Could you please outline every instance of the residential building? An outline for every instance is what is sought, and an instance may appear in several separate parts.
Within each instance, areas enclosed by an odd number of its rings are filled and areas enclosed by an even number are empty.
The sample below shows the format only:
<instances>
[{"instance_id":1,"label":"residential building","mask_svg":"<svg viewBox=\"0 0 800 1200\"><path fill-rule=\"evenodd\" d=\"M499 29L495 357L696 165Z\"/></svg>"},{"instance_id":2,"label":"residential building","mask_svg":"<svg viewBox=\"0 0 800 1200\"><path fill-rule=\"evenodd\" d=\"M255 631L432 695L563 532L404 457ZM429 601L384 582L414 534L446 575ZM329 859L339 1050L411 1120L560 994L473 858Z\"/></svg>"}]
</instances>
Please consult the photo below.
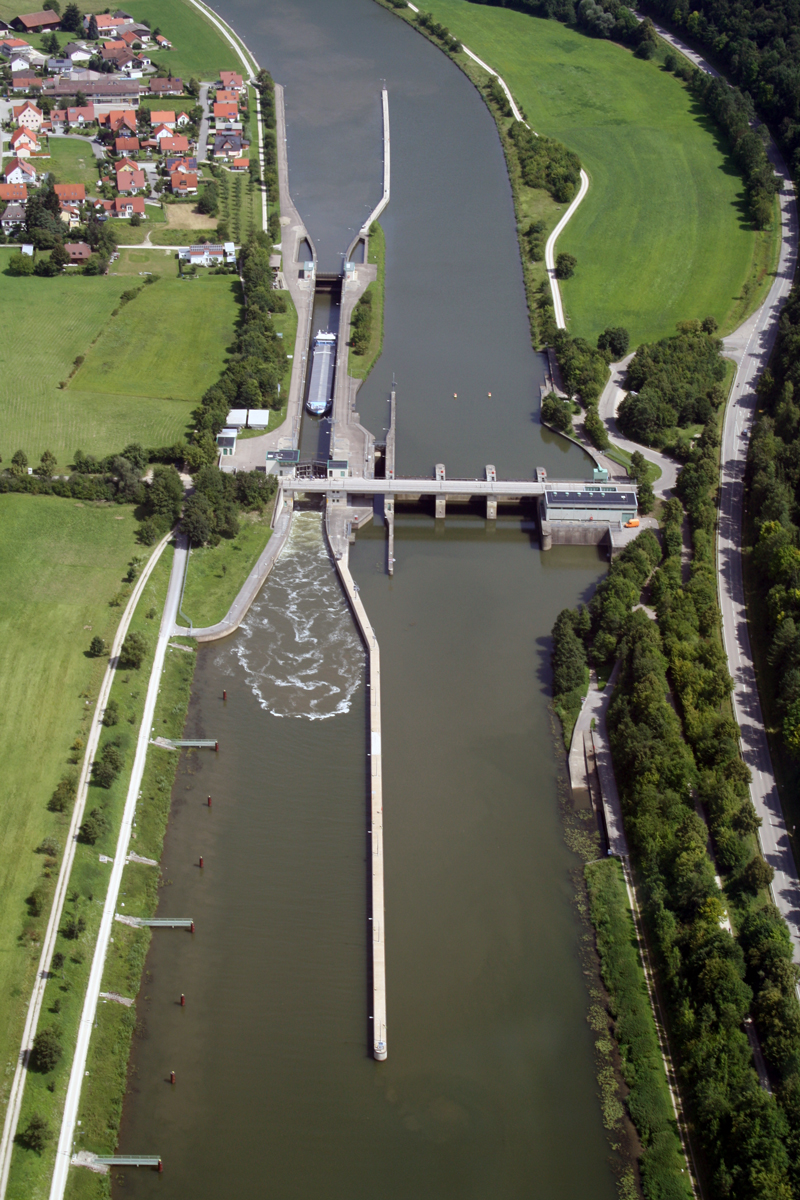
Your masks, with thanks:
<instances>
[{"instance_id":1,"label":"residential building","mask_svg":"<svg viewBox=\"0 0 800 1200\"><path fill-rule=\"evenodd\" d=\"M18 127L23 127L34 132L38 132L41 127L44 117L44 113L31 101L27 101L19 106L13 106L13 117Z\"/></svg>"},{"instance_id":2,"label":"residential building","mask_svg":"<svg viewBox=\"0 0 800 1200\"><path fill-rule=\"evenodd\" d=\"M173 132L167 125L161 124L154 128L151 134L152 139L160 143L162 139L169 139L173 136Z\"/></svg>"},{"instance_id":3,"label":"residential building","mask_svg":"<svg viewBox=\"0 0 800 1200\"><path fill-rule=\"evenodd\" d=\"M32 66L26 57L15 52L6 64L10 69L12 73L12 78L16 79L17 76L34 75L34 78L38 78L35 74ZM20 89L15 87L15 91Z\"/></svg>"},{"instance_id":4,"label":"residential building","mask_svg":"<svg viewBox=\"0 0 800 1200\"><path fill-rule=\"evenodd\" d=\"M84 203L86 198L85 185L81 184L54 184L54 190L60 201L64 203L80 204Z\"/></svg>"},{"instance_id":5,"label":"residential building","mask_svg":"<svg viewBox=\"0 0 800 1200\"><path fill-rule=\"evenodd\" d=\"M0 186L0 202L5 203L17 203L24 206L28 199L27 186L25 183L2 183Z\"/></svg>"},{"instance_id":6,"label":"residential building","mask_svg":"<svg viewBox=\"0 0 800 1200\"><path fill-rule=\"evenodd\" d=\"M163 154L184 154L188 153L189 147L189 141L185 136L180 135L171 137L162 137L160 140L160 149Z\"/></svg>"},{"instance_id":7,"label":"residential building","mask_svg":"<svg viewBox=\"0 0 800 1200\"><path fill-rule=\"evenodd\" d=\"M79 206L77 204L63 203L60 204L60 218L68 227L71 230L78 227L81 222L81 215Z\"/></svg>"},{"instance_id":8,"label":"residential building","mask_svg":"<svg viewBox=\"0 0 800 1200\"><path fill-rule=\"evenodd\" d=\"M198 188L198 178L197 174L188 172L174 171L170 175L172 193L179 196L196 195Z\"/></svg>"},{"instance_id":9,"label":"residential building","mask_svg":"<svg viewBox=\"0 0 800 1200\"><path fill-rule=\"evenodd\" d=\"M248 157L239 157L241 158L236 158L229 162L229 166L231 170L239 172L249 172L250 160Z\"/></svg>"},{"instance_id":10,"label":"residential building","mask_svg":"<svg viewBox=\"0 0 800 1200\"><path fill-rule=\"evenodd\" d=\"M60 53L74 64L86 63L93 57L94 49L79 41L76 41L65 44Z\"/></svg>"},{"instance_id":11,"label":"residential building","mask_svg":"<svg viewBox=\"0 0 800 1200\"><path fill-rule=\"evenodd\" d=\"M60 22L60 18L58 14L51 10L42 11L16 17L11 21L14 28L27 32L40 32L58 29Z\"/></svg>"},{"instance_id":12,"label":"residential building","mask_svg":"<svg viewBox=\"0 0 800 1200\"><path fill-rule=\"evenodd\" d=\"M12 233L17 229L23 226L25 222L25 209L20 203L10 203L6 207L0 220L0 225L6 235Z\"/></svg>"},{"instance_id":13,"label":"residential building","mask_svg":"<svg viewBox=\"0 0 800 1200\"><path fill-rule=\"evenodd\" d=\"M6 184L21 184L29 186L36 186L38 179L37 171L26 159L15 157L3 163L2 168Z\"/></svg>"},{"instance_id":14,"label":"residential building","mask_svg":"<svg viewBox=\"0 0 800 1200\"><path fill-rule=\"evenodd\" d=\"M94 105L90 104L86 106L55 109L51 111L51 122L58 124L65 124L82 126L93 123L95 119Z\"/></svg>"},{"instance_id":15,"label":"residential building","mask_svg":"<svg viewBox=\"0 0 800 1200\"><path fill-rule=\"evenodd\" d=\"M126 100L138 104L141 87L138 81L113 78L104 74L91 81L85 81L73 71L70 81L58 80L44 80L43 94L58 100L72 96L76 96L79 91L95 103L112 103ZM42 81L38 80L39 86L42 86Z\"/></svg>"},{"instance_id":16,"label":"residential building","mask_svg":"<svg viewBox=\"0 0 800 1200\"><path fill-rule=\"evenodd\" d=\"M118 171L116 177L116 185L119 192L126 195L135 195L144 190L149 190L144 170L127 171Z\"/></svg>"},{"instance_id":17,"label":"residential building","mask_svg":"<svg viewBox=\"0 0 800 1200\"><path fill-rule=\"evenodd\" d=\"M76 243L65 243L65 249L69 255L71 264L80 264L84 263L91 257L92 251L91 247L87 243L81 242Z\"/></svg>"},{"instance_id":18,"label":"residential building","mask_svg":"<svg viewBox=\"0 0 800 1200\"><path fill-rule=\"evenodd\" d=\"M138 137L128 137L122 136L116 138L114 144L114 149L116 154L138 154L140 147L140 143Z\"/></svg>"},{"instance_id":19,"label":"residential building","mask_svg":"<svg viewBox=\"0 0 800 1200\"><path fill-rule=\"evenodd\" d=\"M153 129L156 129L160 126L165 126L170 130L174 130L176 122L176 115L174 111L170 110L151 110L150 116Z\"/></svg>"},{"instance_id":20,"label":"residential building","mask_svg":"<svg viewBox=\"0 0 800 1200\"><path fill-rule=\"evenodd\" d=\"M119 27L123 22L110 14L100 13L94 15L98 31L101 36L106 36L116 35ZM83 20L83 28L88 31L91 20L91 14L87 14Z\"/></svg>"},{"instance_id":21,"label":"residential building","mask_svg":"<svg viewBox=\"0 0 800 1200\"><path fill-rule=\"evenodd\" d=\"M40 149L39 143L36 134L25 128L17 128L11 136L10 143L11 154L18 157L28 157L32 153L38 153Z\"/></svg>"},{"instance_id":22,"label":"residential building","mask_svg":"<svg viewBox=\"0 0 800 1200\"><path fill-rule=\"evenodd\" d=\"M213 116L216 121L237 121L239 116L238 103L223 103L215 102L213 106Z\"/></svg>"},{"instance_id":23,"label":"residential building","mask_svg":"<svg viewBox=\"0 0 800 1200\"><path fill-rule=\"evenodd\" d=\"M180 248L178 252L181 260L196 266L208 266L226 263L235 263L236 259L234 242L227 242L223 244L204 243L186 248Z\"/></svg>"},{"instance_id":24,"label":"residential building","mask_svg":"<svg viewBox=\"0 0 800 1200\"><path fill-rule=\"evenodd\" d=\"M108 112L98 114L98 121L100 128L108 128L117 136L134 136L137 132L137 123L136 112L132 109L113 109Z\"/></svg>"},{"instance_id":25,"label":"residential building","mask_svg":"<svg viewBox=\"0 0 800 1200\"><path fill-rule=\"evenodd\" d=\"M172 44L165 36L158 34L160 35L156 35L155 39L160 49L165 50L172 48Z\"/></svg>"},{"instance_id":26,"label":"residential building","mask_svg":"<svg viewBox=\"0 0 800 1200\"><path fill-rule=\"evenodd\" d=\"M23 39L18 38L11 36L5 36L0 39L0 55L6 58L11 58L15 54L30 48L29 43Z\"/></svg>"},{"instance_id":27,"label":"residential building","mask_svg":"<svg viewBox=\"0 0 800 1200\"><path fill-rule=\"evenodd\" d=\"M175 157L167 157L165 161L166 169L170 174L177 171L184 172L197 173L198 166L196 157L177 156Z\"/></svg>"},{"instance_id":28,"label":"residential building","mask_svg":"<svg viewBox=\"0 0 800 1200\"><path fill-rule=\"evenodd\" d=\"M220 89L216 92L215 101L218 103L233 103L238 105L239 101L238 94L232 90Z\"/></svg>"},{"instance_id":29,"label":"residential building","mask_svg":"<svg viewBox=\"0 0 800 1200\"><path fill-rule=\"evenodd\" d=\"M115 46L101 49L100 55L105 62L109 62L118 69L123 69L133 64L135 55L123 44L122 46Z\"/></svg>"},{"instance_id":30,"label":"residential building","mask_svg":"<svg viewBox=\"0 0 800 1200\"><path fill-rule=\"evenodd\" d=\"M214 157L219 157L233 159L242 157L245 150L249 149L249 143L244 142L240 134L228 133L217 133L214 140L214 144L212 153Z\"/></svg>"},{"instance_id":31,"label":"residential building","mask_svg":"<svg viewBox=\"0 0 800 1200\"><path fill-rule=\"evenodd\" d=\"M224 89L228 91L233 91L242 96L245 92L245 86L241 74L229 71L220 71L219 75L221 83Z\"/></svg>"},{"instance_id":32,"label":"residential building","mask_svg":"<svg viewBox=\"0 0 800 1200\"><path fill-rule=\"evenodd\" d=\"M47 59L47 70L52 74L71 76L73 63L69 58L60 58L52 57Z\"/></svg>"},{"instance_id":33,"label":"residential building","mask_svg":"<svg viewBox=\"0 0 800 1200\"><path fill-rule=\"evenodd\" d=\"M144 218L145 212L145 205L143 197L137 196L120 196L111 202L111 215L118 218L131 217L136 213Z\"/></svg>"},{"instance_id":34,"label":"residential building","mask_svg":"<svg viewBox=\"0 0 800 1200\"><path fill-rule=\"evenodd\" d=\"M150 93L154 95L180 95L183 91L183 85L181 79L170 77L168 78L154 78L150 80L149 87Z\"/></svg>"},{"instance_id":35,"label":"residential building","mask_svg":"<svg viewBox=\"0 0 800 1200\"><path fill-rule=\"evenodd\" d=\"M191 123L191 118L186 112L182 111L177 115L176 122L176 126L179 128L183 127Z\"/></svg>"}]
</instances>

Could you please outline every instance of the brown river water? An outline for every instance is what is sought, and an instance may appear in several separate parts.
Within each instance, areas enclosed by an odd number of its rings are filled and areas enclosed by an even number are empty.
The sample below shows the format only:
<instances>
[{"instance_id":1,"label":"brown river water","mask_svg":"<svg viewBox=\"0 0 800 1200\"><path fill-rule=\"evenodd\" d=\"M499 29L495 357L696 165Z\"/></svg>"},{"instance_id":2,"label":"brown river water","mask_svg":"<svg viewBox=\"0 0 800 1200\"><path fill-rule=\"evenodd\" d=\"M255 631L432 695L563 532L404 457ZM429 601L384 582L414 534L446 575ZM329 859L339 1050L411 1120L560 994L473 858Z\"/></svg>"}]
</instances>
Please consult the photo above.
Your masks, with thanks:
<instances>
[{"instance_id":1,"label":"brown river water","mask_svg":"<svg viewBox=\"0 0 800 1200\"><path fill-rule=\"evenodd\" d=\"M200 651L187 730L220 739L220 752L184 760L175 787L159 913L193 916L197 933L158 931L149 954L119 1149L163 1156L165 1173L127 1172L114 1195L187 1199L268 1197L282 1200L612 1200L616 1193L601 1121L570 874L577 861L564 846L556 786L562 767L549 714L549 631L559 610L589 596L606 567L593 548L558 548L542 555L534 526L519 517L449 516L441 529L421 513L397 517L395 577L386 577L384 529L369 525L351 550L351 567L380 643L382 662L388 1030L388 1061L370 1059L365 674L364 652L326 551L318 512L303 512L269 581L238 634ZM398 380L398 474L429 473L438 460L454 475L477 474L491 461L501 476L526 477L540 464L552 475L583 478L589 464L582 452L541 429L535 419L542 366L530 343L510 193L494 124L469 82L440 52L370 0L229 0L218 8L286 90L291 188L326 269L333 269L381 190L380 82L388 82L392 128L392 200L382 220L387 238L385 350L358 400L364 423L381 433L392 372Z\"/></svg>"}]
</instances>

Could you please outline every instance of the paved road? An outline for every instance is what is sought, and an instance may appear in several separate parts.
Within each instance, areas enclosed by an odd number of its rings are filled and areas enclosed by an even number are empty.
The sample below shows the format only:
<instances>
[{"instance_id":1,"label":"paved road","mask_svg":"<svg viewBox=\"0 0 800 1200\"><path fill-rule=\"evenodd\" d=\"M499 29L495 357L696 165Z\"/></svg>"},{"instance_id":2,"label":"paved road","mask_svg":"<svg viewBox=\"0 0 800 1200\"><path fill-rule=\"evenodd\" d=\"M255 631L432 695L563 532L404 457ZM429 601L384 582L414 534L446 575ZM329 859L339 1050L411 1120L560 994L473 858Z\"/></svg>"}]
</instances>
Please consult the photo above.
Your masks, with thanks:
<instances>
[{"instance_id":1,"label":"paved road","mask_svg":"<svg viewBox=\"0 0 800 1200\"><path fill-rule=\"evenodd\" d=\"M179 535L147 693L134 762L102 916L79 1027L74 1057L70 1074L50 1193L50 1200L62 1200L66 1187L82 1087L90 1040L95 1018L106 955L112 931L122 876L127 856L135 810L143 775L166 651L174 627L181 591L187 551L184 537Z\"/></svg>"},{"instance_id":2,"label":"paved road","mask_svg":"<svg viewBox=\"0 0 800 1200\"><path fill-rule=\"evenodd\" d=\"M616 418L618 408L626 393L623 383L624 375L633 356L632 353L618 363L610 365L611 374L598 403L599 414L604 423L610 439L615 445L631 454L637 450L661 469L661 477L653 483L654 492L663 499L667 499L673 492L681 465L675 460L653 449L628 440L620 431Z\"/></svg>"}]
</instances>

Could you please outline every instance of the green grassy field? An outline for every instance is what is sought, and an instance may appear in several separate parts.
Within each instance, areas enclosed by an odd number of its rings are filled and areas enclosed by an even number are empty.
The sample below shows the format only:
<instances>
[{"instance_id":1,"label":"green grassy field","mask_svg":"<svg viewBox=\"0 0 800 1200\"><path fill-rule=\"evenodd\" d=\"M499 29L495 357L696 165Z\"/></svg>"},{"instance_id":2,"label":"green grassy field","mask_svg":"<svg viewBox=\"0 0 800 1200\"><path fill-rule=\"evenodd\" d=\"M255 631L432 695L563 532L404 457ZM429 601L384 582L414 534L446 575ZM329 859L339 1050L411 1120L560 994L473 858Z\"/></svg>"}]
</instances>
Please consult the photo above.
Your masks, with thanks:
<instances>
[{"instance_id":1,"label":"green grassy field","mask_svg":"<svg viewBox=\"0 0 800 1200\"><path fill-rule=\"evenodd\" d=\"M70 746L85 730L107 661L85 655L94 633L110 641L123 609L109 606L109 601L121 588L128 561L143 549L135 543L133 509L114 505L87 505L55 498L8 494L0 497L0 574L4 585L0 593L0 677L3 681L3 704L0 710L0 734L3 746L3 784L0 790L0 996L0 1060L5 1064L14 1059L21 1034L24 1008L31 989L45 917L29 918L25 901L42 872L43 856L34 852L45 836L53 833L63 841L62 819L45 808L61 775L67 770Z\"/></svg>"},{"instance_id":2,"label":"green grassy field","mask_svg":"<svg viewBox=\"0 0 800 1200\"><path fill-rule=\"evenodd\" d=\"M98 392L119 397L165 397L197 403L208 387L217 380L223 368L227 350L233 339L233 327L239 313L239 280L233 277L206 274L194 282L164 278L155 286L147 288L110 320L96 345L91 348L70 386L81 392Z\"/></svg>"},{"instance_id":3,"label":"green grassy field","mask_svg":"<svg viewBox=\"0 0 800 1200\"><path fill-rule=\"evenodd\" d=\"M132 0L127 9L137 21L147 21L151 28L159 27L163 35L173 43L173 51L155 52L154 57L159 66L167 67L173 75L185 81L193 77L202 80L217 80L220 69L242 71L242 64L233 50L222 38L217 29L193 6L182 0Z\"/></svg>"},{"instance_id":4,"label":"green grassy field","mask_svg":"<svg viewBox=\"0 0 800 1200\"><path fill-rule=\"evenodd\" d=\"M178 278L178 265L174 252L143 247L139 249L124 250L120 252L120 257L112 266L109 273L120 277L139 276L141 272L148 272L162 276L169 279ZM129 282L136 282L135 278Z\"/></svg>"},{"instance_id":5,"label":"green grassy field","mask_svg":"<svg viewBox=\"0 0 800 1200\"><path fill-rule=\"evenodd\" d=\"M383 341L384 298L385 288L385 236L380 225L375 221L370 230L368 256L368 262L377 266L378 274L376 281L368 285L367 291L372 295L372 324L369 343L364 355L357 355L350 349L348 353L348 374L357 379L366 379L381 353Z\"/></svg>"},{"instance_id":6,"label":"green grassy field","mask_svg":"<svg viewBox=\"0 0 800 1200\"><path fill-rule=\"evenodd\" d=\"M87 196L97 194L96 184L99 177L95 158L88 142L70 138L54 137L49 139L50 159L42 161L42 169L52 171L59 183L83 183L86 188Z\"/></svg>"},{"instance_id":7,"label":"green grassy field","mask_svg":"<svg viewBox=\"0 0 800 1200\"><path fill-rule=\"evenodd\" d=\"M558 138L578 153L591 178L591 190L559 241L557 248L577 256L577 272L562 289L571 332L592 339L607 325L627 325L633 345L672 333L677 320L713 314L723 330L731 328L756 298L753 292L742 301L743 288L754 273L759 276L770 256L771 238L748 229L743 206L743 186L713 123L698 110L682 84L654 63L637 59L625 48L600 39L587 37L555 21L539 19L510 9L475 5L463 0L429 0L425 7L482 58L502 74L534 130Z\"/></svg>"},{"instance_id":8,"label":"green grassy field","mask_svg":"<svg viewBox=\"0 0 800 1200\"><path fill-rule=\"evenodd\" d=\"M164 603L172 560L172 548L168 545L150 577L132 619L130 630L143 632L148 642L148 653L139 670L116 670L110 696L119 706L120 722L101 731L100 746L112 741L118 745L124 760L123 768L109 790L91 783L86 804L87 813L100 806L106 811L107 827L94 845L79 843L72 868L62 930L72 916L82 918L86 927L78 937L59 936L55 950L64 956L64 965L49 982L38 1028L58 1027L65 1052L57 1067L44 1074L34 1070L28 1073L20 1118L20 1129L24 1130L34 1112L41 1114L56 1131L61 1118L77 1028L109 878L109 865L101 862L99 856L113 857L126 796L156 643L158 620ZM14 1150L7 1200L46 1200L55 1149L55 1138L41 1156L19 1144ZM67 816L61 818L62 829L67 826Z\"/></svg>"},{"instance_id":9,"label":"green grassy field","mask_svg":"<svg viewBox=\"0 0 800 1200\"><path fill-rule=\"evenodd\" d=\"M187 573L182 609L196 628L214 624L225 616L253 566L269 540L271 532L269 525L272 501L264 514L247 514L242 518L240 532L234 539L224 539L215 547L204 547L192 550ZM184 624L183 617L178 617L179 623Z\"/></svg>"},{"instance_id":10,"label":"green grassy field","mask_svg":"<svg viewBox=\"0 0 800 1200\"><path fill-rule=\"evenodd\" d=\"M183 435L191 405L143 396L135 403L94 392L85 392L72 385L64 391L57 384L68 376L77 356L86 354L92 341L98 337L130 281L108 277L61 276L54 279L2 277L3 301L0 311L0 343L3 347L3 370L0 374L0 453L7 463L16 449L23 448L31 461L37 460L46 447L52 450L63 468L78 448L97 454L111 453L134 439L151 446L170 444ZM0 272L4 271L10 250L1 250ZM31 330L42 331L32 342Z\"/></svg>"}]
</instances>

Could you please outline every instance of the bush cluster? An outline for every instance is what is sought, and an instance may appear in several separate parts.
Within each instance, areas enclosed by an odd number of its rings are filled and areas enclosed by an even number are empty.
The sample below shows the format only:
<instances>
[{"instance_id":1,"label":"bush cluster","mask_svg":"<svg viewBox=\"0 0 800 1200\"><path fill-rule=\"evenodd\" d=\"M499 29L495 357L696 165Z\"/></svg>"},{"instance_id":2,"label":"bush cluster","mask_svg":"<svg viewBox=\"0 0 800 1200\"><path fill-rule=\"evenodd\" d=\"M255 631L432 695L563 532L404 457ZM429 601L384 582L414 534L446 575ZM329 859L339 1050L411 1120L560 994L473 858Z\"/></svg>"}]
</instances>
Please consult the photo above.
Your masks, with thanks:
<instances>
[{"instance_id":1,"label":"bush cluster","mask_svg":"<svg viewBox=\"0 0 800 1200\"><path fill-rule=\"evenodd\" d=\"M523 181L528 187L544 189L559 203L569 203L574 197L579 186L581 165L579 157L556 140L545 136L538 136L523 123L515 121L508 129L508 135L515 148Z\"/></svg>"},{"instance_id":2,"label":"bush cluster","mask_svg":"<svg viewBox=\"0 0 800 1200\"><path fill-rule=\"evenodd\" d=\"M218 544L222 537L234 538L240 529L238 514L241 509L261 509L274 493L277 485L276 476L255 472L226 473L213 466L201 468L195 478L195 492L186 503L181 527L195 545Z\"/></svg>"},{"instance_id":3,"label":"bush cluster","mask_svg":"<svg viewBox=\"0 0 800 1200\"><path fill-rule=\"evenodd\" d=\"M722 343L715 335L716 322L710 317L703 321L687 321L679 323L677 335L652 344L643 344L637 350L627 370L627 393L618 411L619 425L628 437L643 444L664 447L674 439L673 429L697 424L704 425L725 400L723 385L725 365L721 355Z\"/></svg>"},{"instance_id":4,"label":"bush cluster","mask_svg":"<svg viewBox=\"0 0 800 1200\"><path fill-rule=\"evenodd\" d=\"M57 785L48 804L48 809L53 812L64 813L70 810L75 799L77 791L77 778L74 772L63 776Z\"/></svg>"},{"instance_id":5,"label":"bush cluster","mask_svg":"<svg viewBox=\"0 0 800 1200\"><path fill-rule=\"evenodd\" d=\"M553 330L551 337L558 359L566 389L570 395L578 396L586 408L585 431L592 444L599 450L607 450L610 445L608 435L597 408L600 395L608 378L608 363L610 359L607 353L592 347L585 339L572 337L563 330ZM627 330L615 331L627 337Z\"/></svg>"},{"instance_id":6,"label":"bush cluster","mask_svg":"<svg viewBox=\"0 0 800 1200\"><path fill-rule=\"evenodd\" d=\"M563 399L552 391L542 399L541 408L541 417L544 422L564 434L572 434L573 430L572 421L572 405L568 399Z\"/></svg>"},{"instance_id":7,"label":"bush cluster","mask_svg":"<svg viewBox=\"0 0 800 1200\"><path fill-rule=\"evenodd\" d=\"M109 741L104 744L99 758L94 761L92 771L94 783L104 788L109 789L118 777L124 765L124 756L116 742ZM97 840L85 838L85 840Z\"/></svg>"},{"instance_id":8,"label":"bush cluster","mask_svg":"<svg viewBox=\"0 0 800 1200\"><path fill-rule=\"evenodd\" d=\"M350 345L354 353L358 355L364 355L368 348L372 331L373 323L372 292L367 289L354 307L351 323L351 334Z\"/></svg>"}]
</instances>

